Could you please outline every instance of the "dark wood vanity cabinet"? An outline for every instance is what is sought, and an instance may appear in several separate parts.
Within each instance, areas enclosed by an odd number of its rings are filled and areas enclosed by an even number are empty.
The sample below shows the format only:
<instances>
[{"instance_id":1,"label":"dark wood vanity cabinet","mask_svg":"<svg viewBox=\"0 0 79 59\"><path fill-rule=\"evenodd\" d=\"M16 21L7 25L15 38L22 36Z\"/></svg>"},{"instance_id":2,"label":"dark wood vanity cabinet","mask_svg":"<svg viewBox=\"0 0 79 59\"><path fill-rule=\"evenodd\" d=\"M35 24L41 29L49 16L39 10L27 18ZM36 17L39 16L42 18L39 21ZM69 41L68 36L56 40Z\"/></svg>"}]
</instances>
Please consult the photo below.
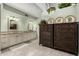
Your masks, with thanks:
<instances>
[{"instance_id":1,"label":"dark wood vanity cabinet","mask_svg":"<svg viewBox=\"0 0 79 59\"><path fill-rule=\"evenodd\" d=\"M79 23L75 22L73 23L66 23L54 24L50 24L40 25L40 33L39 31L40 35L40 44L44 45L42 46L52 47L52 48L61 50L72 53L76 55L78 55L78 43L79 45L78 40L79 42L78 37L78 32L79 34L78 27L79 29L78 24Z\"/></svg>"},{"instance_id":2,"label":"dark wood vanity cabinet","mask_svg":"<svg viewBox=\"0 0 79 59\"><path fill-rule=\"evenodd\" d=\"M50 47L52 48L53 46L53 25L51 24L43 24L45 25L40 25L40 33L39 31L40 35L40 42L39 43L45 46Z\"/></svg>"},{"instance_id":3,"label":"dark wood vanity cabinet","mask_svg":"<svg viewBox=\"0 0 79 59\"><path fill-rule=\"evenodd\" d=\"M78 53L78 24L76 23L64 23L60 24L55 24L54 27L54 48L58 49L72 53L77 55Z\"/></svg>"}]
</instances>

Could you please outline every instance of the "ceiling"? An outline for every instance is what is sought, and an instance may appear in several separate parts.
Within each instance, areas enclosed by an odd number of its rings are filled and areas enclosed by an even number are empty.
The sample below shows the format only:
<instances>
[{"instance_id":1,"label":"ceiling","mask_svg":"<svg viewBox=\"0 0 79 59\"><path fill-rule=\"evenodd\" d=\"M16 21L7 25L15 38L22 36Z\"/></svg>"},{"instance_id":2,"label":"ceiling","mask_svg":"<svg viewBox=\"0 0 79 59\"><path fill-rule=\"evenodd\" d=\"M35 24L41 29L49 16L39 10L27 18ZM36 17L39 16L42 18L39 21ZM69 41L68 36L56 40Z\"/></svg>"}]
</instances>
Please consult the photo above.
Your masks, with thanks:
<instances>
[{"instance_id":1,"label":"ceiling","mask_svg":"<svg viewBox=\"0 0 79 59\"><path fill-rule=\"evenodd\" d=\"M43 12L47 10L49 6L55 6L55 3L49 3L51 4L47 3L6 3L6 4L19 10L24 12L25 13L34 17L40 17L42 13Z\"/></svg>"}]
</instances>

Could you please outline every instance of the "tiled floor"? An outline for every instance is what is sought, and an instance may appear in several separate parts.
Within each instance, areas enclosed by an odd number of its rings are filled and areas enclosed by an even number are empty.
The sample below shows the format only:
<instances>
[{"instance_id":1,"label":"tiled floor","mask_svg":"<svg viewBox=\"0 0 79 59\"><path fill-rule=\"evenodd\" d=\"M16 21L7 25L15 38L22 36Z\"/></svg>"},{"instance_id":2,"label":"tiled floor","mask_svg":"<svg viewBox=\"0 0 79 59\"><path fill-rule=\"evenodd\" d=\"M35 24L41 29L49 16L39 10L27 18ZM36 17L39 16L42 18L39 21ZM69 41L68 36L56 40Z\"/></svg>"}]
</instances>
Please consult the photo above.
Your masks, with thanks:
<instances>
[{"instance_id":1,"label":"tiled floor","mask_svg":"<svg viewBox=\"0 0 79 59\"><path fill-rule=\"evenodd\" d=\"M30 43L24 43L10 48L3 51L2 52L1 56L73 56L73 55L68 53L57 50L45 47L38 44L38 40L35 40Z\"/></svg>"}]
</instances>

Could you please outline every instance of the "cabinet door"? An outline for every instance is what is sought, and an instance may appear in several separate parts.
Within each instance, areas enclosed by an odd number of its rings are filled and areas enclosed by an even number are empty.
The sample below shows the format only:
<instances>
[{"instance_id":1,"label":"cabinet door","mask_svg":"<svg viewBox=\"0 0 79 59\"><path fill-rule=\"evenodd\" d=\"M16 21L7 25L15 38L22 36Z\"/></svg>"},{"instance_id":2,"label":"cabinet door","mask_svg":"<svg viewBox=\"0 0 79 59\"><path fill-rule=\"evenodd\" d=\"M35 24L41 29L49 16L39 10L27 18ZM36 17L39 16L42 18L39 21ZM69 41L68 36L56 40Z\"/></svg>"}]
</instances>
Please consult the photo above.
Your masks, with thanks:
<instances>
[{"instance_id":1,"label":"cabinet door","mask_svg":"<svg viewBox=\"0 0 79 59\"><path fill-rule=\"evenodd\" d=\"M21 43L23 38L22 39L22 34L18 33L16 34L14 34L15 42L16 40L15 44L17 44Z\"/></svg>"},{"instance_id":2,"label":"cabinet door","mask_svg":"<svg viewBox=\"0 0 79 59\"><path fill-rule=\"evenodd\" d=\"M44 46L51 47L52 49L53 45L53 40L52 33L50 32L43 32L44 36L42 39L43 39L43 43L42 43Z\"/></svg>"},{"instance_id":3,"label":"cabinet door","mask_svg":"<svg viewBox=\"0 0 79 59\"><path fill-rule=\"evenodd\" d=\"M63 24L55 24L54 27L54 48L58 49L72 53L77 54L77 24L73 23L65 23Z\"/></svg>"},{"instance_id":4,"label":"cabinet door","mask_svg":"<svg viewBox=\"0 0 79 59\"><path fill-rule=\"evenodd\" d=\"M8 34L7 39L8 37L9 46L7 47L14 45L16 43L15 39L16 39L14 34Z\"/></svg>"},{"instance_id":5,"label":"cabinet door","mask_svg":"<svg viewBox=\"0 0 79 59\"><path fill-rule=\"evenodd\" d=\"M45 28L44 27L40 28L40 44L45 45L43 46L51 47L52 49L53 45L53 25L51 24L46 24L45 26L44 24ZM41 29L44 29L42 32ZM41 24L41 26L42 26L42 25Z\"/></svg>"},{"instance_id":6,"label":"cabinet door","mask_svg":"<svg viewBox=\"0 0 79 59\"><path fill-rule=\"evenodd\" d=\"M9 44L8 41L6 33L5 35L1 35L1 49L3 49L7 47L8 47Z\"/></svg>"}]
</instances>

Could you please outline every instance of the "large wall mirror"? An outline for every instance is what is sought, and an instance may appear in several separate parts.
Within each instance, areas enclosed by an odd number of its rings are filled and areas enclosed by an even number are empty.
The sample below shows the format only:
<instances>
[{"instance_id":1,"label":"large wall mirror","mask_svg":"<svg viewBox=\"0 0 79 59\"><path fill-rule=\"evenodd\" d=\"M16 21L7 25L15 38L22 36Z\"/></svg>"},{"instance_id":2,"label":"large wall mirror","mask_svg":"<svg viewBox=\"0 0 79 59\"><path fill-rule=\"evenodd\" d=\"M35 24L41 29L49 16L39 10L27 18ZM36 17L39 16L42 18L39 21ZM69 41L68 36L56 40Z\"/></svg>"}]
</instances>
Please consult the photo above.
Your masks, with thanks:
<instances>
[{"instance_id":1,"label":"large wall mirror","mask_svg":"<svg viewBox=\"0 0 79 59\"><path fill-rule=\"evenodd\" d=\"M17 25L15 20L10 20L10 24L9 29L12 30L16 30L17 29Z\"/></svg>"},{"instance_id":2,"label":"large wall mirror","mask_svg":"<svg viewBox=\"0 0 79 59\"><path fill-rule=\"evenodd\" d=\"M17 30L17 21L16 20L18 19L12 16L9 17L8 18L8 29L11 30Z\"/></svg>"}]
</instances>

